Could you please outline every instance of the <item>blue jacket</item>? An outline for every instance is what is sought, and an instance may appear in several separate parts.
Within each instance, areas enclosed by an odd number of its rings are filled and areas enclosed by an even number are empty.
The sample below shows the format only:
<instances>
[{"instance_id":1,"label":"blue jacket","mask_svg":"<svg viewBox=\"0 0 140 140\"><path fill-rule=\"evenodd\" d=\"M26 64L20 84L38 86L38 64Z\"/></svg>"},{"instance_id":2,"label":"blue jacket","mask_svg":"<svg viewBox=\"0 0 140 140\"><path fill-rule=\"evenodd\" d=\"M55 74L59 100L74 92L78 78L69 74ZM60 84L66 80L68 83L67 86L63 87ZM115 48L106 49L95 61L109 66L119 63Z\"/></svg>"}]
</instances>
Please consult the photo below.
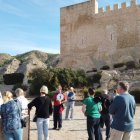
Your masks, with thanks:
<instances>
[{"instance_id":1,"label":"blue jacket","mask_svg":"<svg viewBox=\"0 0 140 140\"><path fill-rule=\"evenodd\" d=\"M2 120L3 128L4 131L7 132L8 132L21 128L21 121L20 112L21 114L20 110L21 111L18 105L17 106L17 102L13 100L12 100L8 102L2 105L1 104L0 112Z\"/></svg>"},{"instance_id":2,"label":"blue jacket","mask_svg":"<svg viewBox=\"0 0 140 140\"><path fill-rule=\"evenodd\" d=\"M109 111L111 115L112 113L113 117L113 121L111 125L111 128L121 131L125 132L129 132L133 130L134 128L134 117L136 105L135 102L133 95L132 97L129 93L126 93L122 94L116 97L111 105Z\"/></svg>"}]
</instances>

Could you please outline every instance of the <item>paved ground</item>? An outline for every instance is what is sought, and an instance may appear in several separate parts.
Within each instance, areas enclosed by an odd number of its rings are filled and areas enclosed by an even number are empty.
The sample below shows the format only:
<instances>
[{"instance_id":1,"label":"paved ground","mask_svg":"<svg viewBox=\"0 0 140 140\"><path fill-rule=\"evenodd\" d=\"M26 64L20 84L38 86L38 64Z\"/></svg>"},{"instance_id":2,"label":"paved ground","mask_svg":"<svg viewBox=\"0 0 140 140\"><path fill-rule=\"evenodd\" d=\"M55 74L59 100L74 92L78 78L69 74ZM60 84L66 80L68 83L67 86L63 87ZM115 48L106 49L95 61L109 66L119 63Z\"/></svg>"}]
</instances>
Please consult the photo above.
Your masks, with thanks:
<instances>
[{"instance_id":1,"label":"paved ground","mask_svg":"<svg viewBox=\"0 0 140 140\"><path fill-rule=\"evenodd\" d=\"M53 126L52 116L50 119L50 127L49 134L50 140L87 140L86 122L86 118L84 116L81 111L81 106L76 106L75 109L74 116L74 120L64 120L63 122L63 126L62 130L58 131L59 130L51 130L51 129ZM133 140L140 140L140 106L137 106L135 120L135 129L133 135ZM31 127L30 140L37 140L37 132L35 123L31 122ZM31 118L33 117L34 111L32 111L31 114ZM63 112L63 117L64 119L65 112ZM106 130L103 130L103 136L105 131Z\"/></svg>"}]
</instances>

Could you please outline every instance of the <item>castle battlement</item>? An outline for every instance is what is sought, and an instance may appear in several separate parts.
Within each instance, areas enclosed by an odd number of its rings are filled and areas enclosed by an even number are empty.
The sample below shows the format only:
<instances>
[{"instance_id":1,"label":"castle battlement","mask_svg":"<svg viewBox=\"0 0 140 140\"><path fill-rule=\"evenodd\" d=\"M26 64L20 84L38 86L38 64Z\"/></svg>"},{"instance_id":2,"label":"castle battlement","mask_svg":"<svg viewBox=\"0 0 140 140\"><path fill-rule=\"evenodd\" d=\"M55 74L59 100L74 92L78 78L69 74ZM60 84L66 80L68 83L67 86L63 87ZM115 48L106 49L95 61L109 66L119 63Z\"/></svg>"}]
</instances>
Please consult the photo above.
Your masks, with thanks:
<instances>
[{"instance_id":1,"label":"castle battlement","mask_svg":"<svg viewBox=\"0 0 140 140\"><path fill-rule=\"evenodd\" d=\"M119 8L119 4L114 4L112 10L110 5L106 6L106 10L105 11L103 7L99 8L99 10L98 14L108 12L117 12L119 10L123 10L135 8L139 8L140 6L140 5L137 5L136 0L130 2L130 6L127 6L128 3L125 2L121 3L120 7Z\"/></svg>"},{"instance_id":2,"label":"castle battlement","mask_svg":"<svg viewBox=\"0 0 140 140\"><path fill-rule=\"evenodd\" d=\"M86 12L87 14L87 10L89 14L97 15L100 14L98 15L109 13L107 12L111 12L115 13L121 10L123 12L124 10L124 13L126 9L127 10L135 8L140 8L140 5L137 4L136 0L131 0L131 2L129 3L123 2L119 7L119 4L114 4L112 8L111 7L110 5L107 5L105 10L103 7L99 8L95 6L99 6L98 5L94 5L93 2L93 1L97 1L95 0L90 0L92 1L88 1L80 3L77 4L64 7L61 8L61 14L65 13L63 14L66 15L66 13L71 14L76 12L76 13L80 12L78 13ZM95 14L93 10L94 9L95 9L98 8L97 12Z\"/></svg>"}]
</instances>

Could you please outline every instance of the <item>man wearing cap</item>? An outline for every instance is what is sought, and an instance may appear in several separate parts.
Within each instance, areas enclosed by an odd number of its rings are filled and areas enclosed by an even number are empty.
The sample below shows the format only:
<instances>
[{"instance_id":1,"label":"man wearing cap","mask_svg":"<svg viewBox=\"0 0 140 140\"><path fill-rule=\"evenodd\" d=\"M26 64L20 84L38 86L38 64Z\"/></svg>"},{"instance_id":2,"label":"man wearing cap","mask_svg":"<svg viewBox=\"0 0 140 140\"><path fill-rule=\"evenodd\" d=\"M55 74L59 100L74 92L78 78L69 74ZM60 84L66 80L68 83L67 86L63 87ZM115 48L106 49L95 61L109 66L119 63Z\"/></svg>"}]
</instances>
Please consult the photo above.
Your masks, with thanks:
<instances>
[{"instance_id":1,"label":"man wearing cap","mask_svg":"<svg viewBox=\"0 0 140 140\"><path fill-rule=\"evenodd\" d=\"M47 97L48 92L48 88L47 87L43 85L40 90L40 96L36 98L28 104L28 108L30 111L32 107L35 106L36 108L36 113L35 113L37 117L37 123L36 121L38 133L38 140L42 140L42 134L44 134L44 140L49 140L48 130L49 124L49 118L52 113L52 103L50 98L49 97L48 95Z\"/></svg>"},{"instance_id":2,"label":"man wearing cap","mask_svg":"<svg viewBox=\"0 0 140 140\"><path fill-rule=\"evenodd\" d=\"M119 96L116 96L113 102L110 107L110 114L114 115L113 116L113 121L111 125L111 135L110 140L132 140L132 132L134 129L134 117L136 104L135 103L134 97L128 93L129 87L129 83L125 81L121 81L123 82L119 82L117 89Z\"/></svg>"}]
</instances>

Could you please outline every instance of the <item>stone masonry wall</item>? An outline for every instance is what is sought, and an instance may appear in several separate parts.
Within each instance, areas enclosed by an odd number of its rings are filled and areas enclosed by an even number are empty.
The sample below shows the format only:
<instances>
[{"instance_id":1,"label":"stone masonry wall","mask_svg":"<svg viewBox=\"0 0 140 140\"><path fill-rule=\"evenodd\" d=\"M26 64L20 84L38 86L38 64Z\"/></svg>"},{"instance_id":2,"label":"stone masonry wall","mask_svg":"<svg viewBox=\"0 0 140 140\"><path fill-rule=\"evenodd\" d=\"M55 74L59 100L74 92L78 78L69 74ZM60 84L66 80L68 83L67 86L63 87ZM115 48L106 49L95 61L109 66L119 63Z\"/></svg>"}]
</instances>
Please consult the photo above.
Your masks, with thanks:
<instances>
[{"instance_id":1,"label":"stone masonry wall","mask_svg":"<svg viewBox=\"0 0 140 140\"><path fill-rule=\"evenodd\" d=\"M86 2L66 7L61 8L61 58L60 67L71 67L75 69L81 68L87 70L94 68L100 68L105 65L113 66L113 64L120 63L124 61L128 57L135 61L136 63L140 63L140 5L137 5L135 0L132 0L130 5L131 6L127 7L126 3L122 3L120 9L117 3L114 6L112 10L108 5L105 12L102 7L98 9L97 0L92 0Z\"/></svg>"}]
</instances>

